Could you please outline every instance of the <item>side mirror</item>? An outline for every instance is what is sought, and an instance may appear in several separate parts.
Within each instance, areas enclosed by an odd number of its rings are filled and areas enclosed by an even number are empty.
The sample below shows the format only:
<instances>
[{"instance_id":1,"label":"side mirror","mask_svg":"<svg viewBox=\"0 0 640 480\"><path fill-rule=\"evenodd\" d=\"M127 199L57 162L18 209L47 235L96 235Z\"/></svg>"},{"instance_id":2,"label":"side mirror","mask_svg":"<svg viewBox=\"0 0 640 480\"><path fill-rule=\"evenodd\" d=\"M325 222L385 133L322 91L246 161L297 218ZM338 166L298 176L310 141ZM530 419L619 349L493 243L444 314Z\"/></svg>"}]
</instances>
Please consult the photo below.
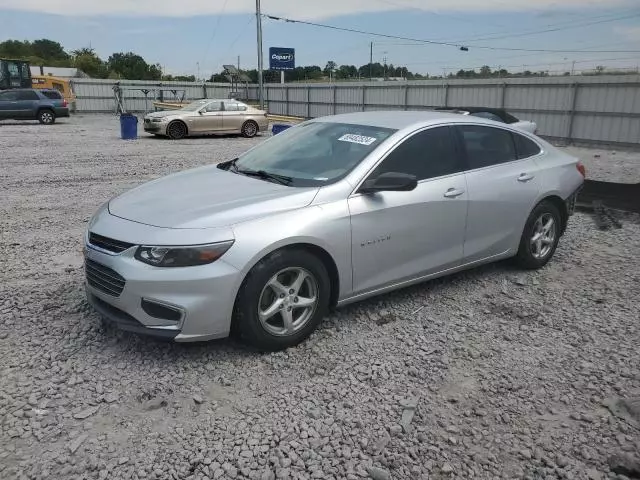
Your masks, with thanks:
<instances>
[{"instance_id":1,"label":"side mirror","mask_svg":"<svg viewBox=\"0 0 640 480\"><path fill-rule=\"evenodd\" d=\"M417 179L414 175L396 172L388 172L382 174L376 178L366 180L358 191L361 193L373 193L385 191L413 191L417 186Z\"/></svg>"},{"instance_id":2,"label":"side mirror","mask_svg":"<svg viewBox=\"0 0 640 480\"><path fill-rule=\"evenodd\" d=\"M201 115L203 115L205 113L204 110L200 110L197 112Z\"/></svg>"}]
</instances>

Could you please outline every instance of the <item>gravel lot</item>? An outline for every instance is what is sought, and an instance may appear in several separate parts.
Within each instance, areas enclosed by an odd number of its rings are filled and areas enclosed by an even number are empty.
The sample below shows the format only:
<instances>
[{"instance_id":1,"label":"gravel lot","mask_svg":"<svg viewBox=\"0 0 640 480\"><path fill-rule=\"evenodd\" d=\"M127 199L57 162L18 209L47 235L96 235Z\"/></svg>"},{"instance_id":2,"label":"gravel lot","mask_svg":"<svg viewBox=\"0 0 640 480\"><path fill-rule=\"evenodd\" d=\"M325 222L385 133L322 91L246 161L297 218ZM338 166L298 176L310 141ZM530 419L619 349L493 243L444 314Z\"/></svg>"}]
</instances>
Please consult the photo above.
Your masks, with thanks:
<instances>
[{"instance_id":1,"label":"gravel lot","mask_svg":"<svg viewBox=\"0 0 640 480\"><path fill-rule=\"evenodd\" d=\"M622 229L600 232L588 215L576 213L554 259L544 270L524 273L503 262L350 306L333 314L309 340L296 348L273 354L254 353L228 340L200 345L168 344L104 328L84 300L81 240L86 221L101 203L136 184L177 170L231 158L261 140L203 138L175 142L147 137L134 142L119 141L116 117L78 116L48 128L33 124L0 123L0 229L0 479L216 479L220 478L283 479L415 479L482 478L571 479L640 478L640 322L640 221L626 216ZM632 463L623 477L620 465ZM632 171L640 175L640 161Z\"/></svg>"},{"instance_id":2,"label":"gravel lot","mask_svg":"<svg viewBox=\"0 0 640 480\"><path fill-rule=\"evenodd\" d=\"M596 180L626 183L640 183L640 152L636 151L621 151L592 148L570 147L564 147L563 150L572 155L581 159L586 168L588 178Z\"/></svg>"}]
</instances>

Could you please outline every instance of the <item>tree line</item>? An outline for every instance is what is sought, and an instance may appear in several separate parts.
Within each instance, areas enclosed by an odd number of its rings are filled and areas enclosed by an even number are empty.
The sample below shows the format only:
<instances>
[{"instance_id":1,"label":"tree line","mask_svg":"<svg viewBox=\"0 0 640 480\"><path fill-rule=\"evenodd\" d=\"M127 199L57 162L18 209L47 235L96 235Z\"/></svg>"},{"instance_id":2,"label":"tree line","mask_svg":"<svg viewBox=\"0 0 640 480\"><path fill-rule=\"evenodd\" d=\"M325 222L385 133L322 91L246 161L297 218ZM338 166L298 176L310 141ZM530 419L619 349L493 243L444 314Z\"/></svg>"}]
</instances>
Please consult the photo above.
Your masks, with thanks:
<instances>
[{"instance_id":1,"label":"tree line","mask_svg":"<svg viewBox=\"0 0 640 480\"><path fill-rule=\"evenodd\" d=\"M338 65L333 61L328 61L324 68L318 65L304 66L297 67L292 70L285 71L285 82L301 82L310 81L315 82L329 79L340 80L365 80L369 78L404 78L410 80L425 79L429 77L427 76L411 72L405 67L397 67L392 64L387 65L379 63L365 64L358 67L354 65ZM268 83L280 81L280 71L266 70L263 73L263 80ZM258 71L255 69L243 71L253 84L258 82ZM223 71L211 76L208 81L215 82L224 82L228 81Z\"/></svg>"},{"instance_id":2,"label":"tree line","mask_svg":"<svg viewBox=\"0 0 640 480\"><path fill-rule=\"evenodd\" d=\"M82 48L67 52L60 43L46 38L32 41L8 40L0 43L0 57L4 58L28 60L33 66L43 65L53 67L75 67L93 78L126 79L131 80L156 80L193 82L197 80L194 75L175 75L163 74L161 65L148 63L139 55L133 52L120 52L111 54L106 60L101 59L92 48ZM410 71L407 67L382 64L378 62L358 66L352 65L339 65L330 59L323 68L317 65L301 66L289 71L285 71L285 82L317 82L331 80L342 81L376 79L394 79L401 78L409 80L453 78L465 79L474 78L542 77L551 75L548 71L533 71L511 72L502 68L494 70L486 65L476 69L464 69L439 76L424 75ZM265 82L271 83L280 82L280 71L265 70L262 75ZM599 75L607 73L628 73L621 71L606 71L605 66L597 66L593 72L583 72L582 75ZM207 81L214 82L229 82L223 71L211 76ZM252 83L258 83L258 70L252 69L243 71ZM570 71L559 74L569 75Z\"/></svg>"},{"instance_id":3,"label":"tree line","mask_svg":"<svg viewBox=\"0 0 640 480\"><path fill-rule=\"evenodd\" d=\"M143 80L161 80L163 76L161 66L157 64L149 64L141 56L131 52L121 52L110 55L106 61L100 58L92 48L83 48L67 52L60 43L47 39L41 39L32 41L8 40L0 43L0 57L5 58L26 60L30 62L32 66L67 67L74 67L82 71L92 78L101 78Z\"/></svg>"}]
</instances>

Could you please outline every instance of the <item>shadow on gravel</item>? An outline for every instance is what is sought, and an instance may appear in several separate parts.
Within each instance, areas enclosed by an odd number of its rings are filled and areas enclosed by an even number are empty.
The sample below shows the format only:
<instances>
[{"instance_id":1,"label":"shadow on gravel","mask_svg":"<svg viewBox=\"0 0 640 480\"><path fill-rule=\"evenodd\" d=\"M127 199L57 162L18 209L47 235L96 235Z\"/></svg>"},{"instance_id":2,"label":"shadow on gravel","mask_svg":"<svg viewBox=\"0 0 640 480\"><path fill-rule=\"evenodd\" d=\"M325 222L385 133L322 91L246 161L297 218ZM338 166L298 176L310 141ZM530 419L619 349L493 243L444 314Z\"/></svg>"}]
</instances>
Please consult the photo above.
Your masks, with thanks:
<instances>
[{"instance_id":1,"label":"shadow on gravel","mask_svg":"<svg viewBox=\"0 0 640 480\"><path fill-rule=\"evenodd\" d=\"M33 121L0 121L0 127L5 126L29 126L47 128L55 127L60 125L64 125L66 122L58 120L54 124L50 125L44 125L40 124L37 120Z\"/></svg>"},{"instance_id":2,"label":"shadow on gravel","mask_svg":"<svg viewBox=\"0 0 640 480\"><path fill-rule=\"evenodd\" d=\"M211 138L222 139L239 139L246 140L248 139L239 134L210 134L194 135L187 137L181 139L175 140L163 135L156 135L145 132L138 136L138 140L148 139L158 141L188 141L192 139L207 139ZM255 138L267 137L271 135L258 134Z\"/></svg>"}]
</instances>

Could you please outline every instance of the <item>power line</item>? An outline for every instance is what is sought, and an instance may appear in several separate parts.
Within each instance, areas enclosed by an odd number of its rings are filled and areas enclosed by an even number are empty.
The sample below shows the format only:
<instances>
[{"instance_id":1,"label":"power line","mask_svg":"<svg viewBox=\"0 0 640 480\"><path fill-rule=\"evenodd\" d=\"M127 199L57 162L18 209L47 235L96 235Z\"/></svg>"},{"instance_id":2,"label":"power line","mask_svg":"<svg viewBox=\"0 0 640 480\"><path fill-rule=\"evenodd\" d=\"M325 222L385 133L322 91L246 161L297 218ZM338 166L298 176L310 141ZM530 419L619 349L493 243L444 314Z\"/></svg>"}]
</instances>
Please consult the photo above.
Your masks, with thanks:
<instances>
[{"instance_id":1,"label":"power line","mask_svg":"<svg viewBox=\"0 0 640 480\"><path fill-rule=\"evenodd\" d=\"M255 19L255 14L249 14L249 21L241 28L239 30L238 34L230 44L226 48L227 51L231 50L231 49L237 42L241 37L246 35L246 31L245 30ZM219 56L216 58L215 65L217 66L222 57L223 56ZM214 74L217 72L213 72Z\"/></svg>"},{"instance_id":2,"label":"power line","mask_svg":"<svg viewBox=\"0 0 640 480\"><path fill-rule=\"evenodd\" d=\"M460 43L444 42L432 40L422 39L372 32L356 29L318 23L275 16L273 15L264 14L261 16L274 20L307 25L322 28L371 36L429 44L454 47L463 50L469 47L486 50L503 51L516 51L529 52L552 53L567 53L586 52L583 50L526 49L520 48L500 47L464 44ZM640 50L601 50L599 51L592 51L587 53L640 53Z\"/></svg>"},{"instance_id":3,"label":"power line","mask_svg":"<svg viewBox=\"0 0 640 480\"><path fill-rule=\"evenodd\" d=\"M229 0L224 0L223 6L221 10L218 14L216 24L213 30L210 38L207 45L203 59L206 62L207 57L212 43L218 31L222 15L224 14L228 1Z\"/></svg>"}]
</instances>

